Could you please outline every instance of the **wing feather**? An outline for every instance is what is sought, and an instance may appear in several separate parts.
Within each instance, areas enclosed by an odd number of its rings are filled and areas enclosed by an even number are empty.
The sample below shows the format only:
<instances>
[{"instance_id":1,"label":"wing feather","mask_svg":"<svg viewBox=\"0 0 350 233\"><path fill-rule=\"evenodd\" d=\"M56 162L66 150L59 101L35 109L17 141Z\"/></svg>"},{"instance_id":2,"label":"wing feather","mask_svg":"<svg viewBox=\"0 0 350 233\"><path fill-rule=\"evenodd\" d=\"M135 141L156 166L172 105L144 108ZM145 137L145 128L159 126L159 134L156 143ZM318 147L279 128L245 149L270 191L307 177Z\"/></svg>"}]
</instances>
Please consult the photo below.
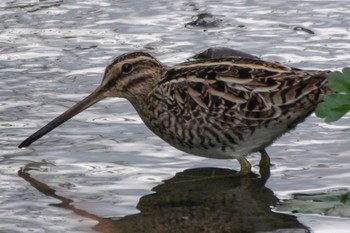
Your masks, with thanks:
<instances>
[{"instance_id":1,"label":"wing feather","mask_svg":"<svg viewBox=\"0 0 350 233\"><path fill-rule=\"evenodd\" d=\"M154 91L157 95L167 99L167 104L172 105L171 110L183 114L197 112L203 117L207 115L220 113L223 116L228 116L238 119L245 119L258 121L276 119L281 116L283 107L295 104L296 103L309 95L324 91L328 71L304 71L279 64L247 58L223 58L209 60L183 63L175 66L165 73L160 81L158 86ZM179 111L178 109L187 109L187 111Z\"/></svg>"}]
</instances>

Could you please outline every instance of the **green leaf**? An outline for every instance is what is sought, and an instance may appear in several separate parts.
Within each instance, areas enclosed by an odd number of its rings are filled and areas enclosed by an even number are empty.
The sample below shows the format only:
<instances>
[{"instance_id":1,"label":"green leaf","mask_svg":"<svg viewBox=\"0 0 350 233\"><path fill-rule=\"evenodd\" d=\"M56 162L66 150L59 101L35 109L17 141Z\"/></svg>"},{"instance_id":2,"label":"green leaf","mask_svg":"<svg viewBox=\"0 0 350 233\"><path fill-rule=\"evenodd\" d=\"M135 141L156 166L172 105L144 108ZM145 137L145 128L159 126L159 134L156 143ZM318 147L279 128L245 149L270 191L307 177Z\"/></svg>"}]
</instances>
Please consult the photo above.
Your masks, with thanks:
<instances>
[{"instance_id":1,"label":"green leaf","mask_svg":"<svg viewBox=\"0 0 350 233\"><path fill-rule=\"evenodd\" d=\"M330 103L333 107L337 107L350 104L350 94L343 94L334 93L330 94L326 94L324 98L324 101Z\"/></svg>"},{"instance_id":2,"label":"green leaf","mask_svg":"<svg viewBox=\"0 0 350 233\"><path fill-rule=\"evenodd\" d=\"M348 67L342 70L343 73L337 71L329 73L328 77L328 81L330 89L331 89L338 92L346 93L350 94L350 68Z\"/></svg>"},{"instance_id":3,"label":"green leaf","mask_svg":"<svg viewBox=\"0 0 350 233\"><path fill-rule=\"evenodd\" d=\"M326 94L324 98L324 102L320 103L317 107L315 111L317 117L324 118L326 122L331 122L335 121L339 119L347 113L350 109L350 94Z\"/></svg>"},{"instance_id":4,"label":"green leaf","mask_svg":"<svg viewBox=\"0 0 350 233\"><path fill-rule=\"evenodd\" d=\"M350 67L346 67L342 69L342 71L345 77L348 77L346 78L350 79Z\"/></svg>"},{"instance_id":5,"label":"green leaf","mask_svg":"<svg viewBox=\"0 0 350 233\"><path fill-rule=\"evenodd\" d=\"M326 94L323 101L323 102L318 105L315 111L316 115L321 118L324 118L326 122L332 122L337 120L344 116L350 109L350 67L345 67L347 68L343 68L342 72L337 71L329 73L328 78L328 82L329 88L338 93Z\"/></svg>"},{"instance_id":6,"label":"green leaf","mask_svg":"<svg viewBox=\"0 0 350 233\"><path fill-rule=\"evenodd\" d=\"M324 120L328 123L333 122L340 119L340 118L346 114L346 112L342 112L334 111L326 106L324 103L320 103L322 104L319 104L315 112L317 117L324 118Z\"/></svg>"}]
</instances>

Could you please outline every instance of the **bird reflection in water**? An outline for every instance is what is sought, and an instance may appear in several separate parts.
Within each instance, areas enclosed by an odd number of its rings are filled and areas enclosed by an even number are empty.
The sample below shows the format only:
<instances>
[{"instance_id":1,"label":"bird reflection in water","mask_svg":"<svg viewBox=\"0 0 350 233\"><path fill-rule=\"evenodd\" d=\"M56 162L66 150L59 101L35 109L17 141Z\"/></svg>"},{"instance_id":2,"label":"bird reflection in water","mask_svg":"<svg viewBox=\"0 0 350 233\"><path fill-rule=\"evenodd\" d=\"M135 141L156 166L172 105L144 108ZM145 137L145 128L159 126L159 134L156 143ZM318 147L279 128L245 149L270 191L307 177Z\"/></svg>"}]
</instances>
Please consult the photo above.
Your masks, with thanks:
<instances>
[{"instance_id":1,"label":"bird reflection in water","mask_svg":"<svg viewBox=\"0 0 350 233\"><path fill-rule=\"evenodd\" d=\"M268 177L262 177L251 173L246 176L235 176L237 171L219 168L201 168L189 169L176 174L173 178L167 180L152 189L154 193L141 197L136 207L141 212L139 213L118 218L104 218L74 207L74 201L56 194L56 190L30 176L30 168L23 168L17 174L28 182L41 193L59 200L61 204L50 204L54 206L73 211L77 215L99 222L92 228L98 232L109 233L170 233L174 232L178 233L199 232L207 233L212 232L218 233L225 232L235 233L248 232L289 232L297 233L311 232L308 228L299 222L295 216L272 211L271 207L277 205L279 200L270 189L264 186Z\"/></svg>"}]
</instances>

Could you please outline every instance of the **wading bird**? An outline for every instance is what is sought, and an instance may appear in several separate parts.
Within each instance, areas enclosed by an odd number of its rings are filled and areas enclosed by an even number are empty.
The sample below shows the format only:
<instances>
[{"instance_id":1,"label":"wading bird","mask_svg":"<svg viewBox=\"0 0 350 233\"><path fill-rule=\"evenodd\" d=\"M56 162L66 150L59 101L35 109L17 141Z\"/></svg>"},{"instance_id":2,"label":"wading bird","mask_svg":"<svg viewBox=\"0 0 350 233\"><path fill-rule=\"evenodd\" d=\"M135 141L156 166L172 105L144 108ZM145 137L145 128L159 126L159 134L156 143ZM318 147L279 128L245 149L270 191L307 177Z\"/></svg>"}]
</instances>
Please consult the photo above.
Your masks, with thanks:
<instances>
[{"instance_id":1,"label":"wading bird","mask_svg":"<svg viewBox=\"0 0 350 233\"><path fill-rule=\"evenodd\" d=\"M102 82L93 93L72 107L22 142L19 147L26 147L72 117L106 97L121 97L129 100L145 124L150 130L171 145L180 150L194 155L219 159L238 159L240 166L240 174L247 174L252 170L246 156L254 152L260 152L262 156L260 166L269 166L270 160L265 149L279 137L294 127L312 113L325 94L329 91L327 81L328 71L302 70L277 63L264 61L251 55L219 57L181 63L171 67L165 65L149 54L144 52L135 52L120 55L106 68Z\"/></svg>"}]
</instances>

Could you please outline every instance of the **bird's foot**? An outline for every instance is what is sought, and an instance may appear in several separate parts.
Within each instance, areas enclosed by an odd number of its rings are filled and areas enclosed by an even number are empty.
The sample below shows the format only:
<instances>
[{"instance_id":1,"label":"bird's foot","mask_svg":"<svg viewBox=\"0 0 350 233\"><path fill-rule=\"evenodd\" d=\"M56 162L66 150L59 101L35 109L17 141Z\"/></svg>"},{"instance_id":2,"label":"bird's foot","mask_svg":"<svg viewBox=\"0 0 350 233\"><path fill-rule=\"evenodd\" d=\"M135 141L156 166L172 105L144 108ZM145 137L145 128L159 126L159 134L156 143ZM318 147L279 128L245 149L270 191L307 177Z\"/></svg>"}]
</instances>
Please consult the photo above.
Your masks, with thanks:
<instances>
[{"instance_id":1,"label":"bird's foot","mask_svg":"<svg viewBox=\"0 0 350 233\"><path fill-rule=\"evenodd\" d=\"M263 178L267 180L270 176L270 170L271 162L270 158L265 149L261 149L263 150L260 150L261 158L259 164L259 172L262 178Z\"/></svg>"}]
</instances>

